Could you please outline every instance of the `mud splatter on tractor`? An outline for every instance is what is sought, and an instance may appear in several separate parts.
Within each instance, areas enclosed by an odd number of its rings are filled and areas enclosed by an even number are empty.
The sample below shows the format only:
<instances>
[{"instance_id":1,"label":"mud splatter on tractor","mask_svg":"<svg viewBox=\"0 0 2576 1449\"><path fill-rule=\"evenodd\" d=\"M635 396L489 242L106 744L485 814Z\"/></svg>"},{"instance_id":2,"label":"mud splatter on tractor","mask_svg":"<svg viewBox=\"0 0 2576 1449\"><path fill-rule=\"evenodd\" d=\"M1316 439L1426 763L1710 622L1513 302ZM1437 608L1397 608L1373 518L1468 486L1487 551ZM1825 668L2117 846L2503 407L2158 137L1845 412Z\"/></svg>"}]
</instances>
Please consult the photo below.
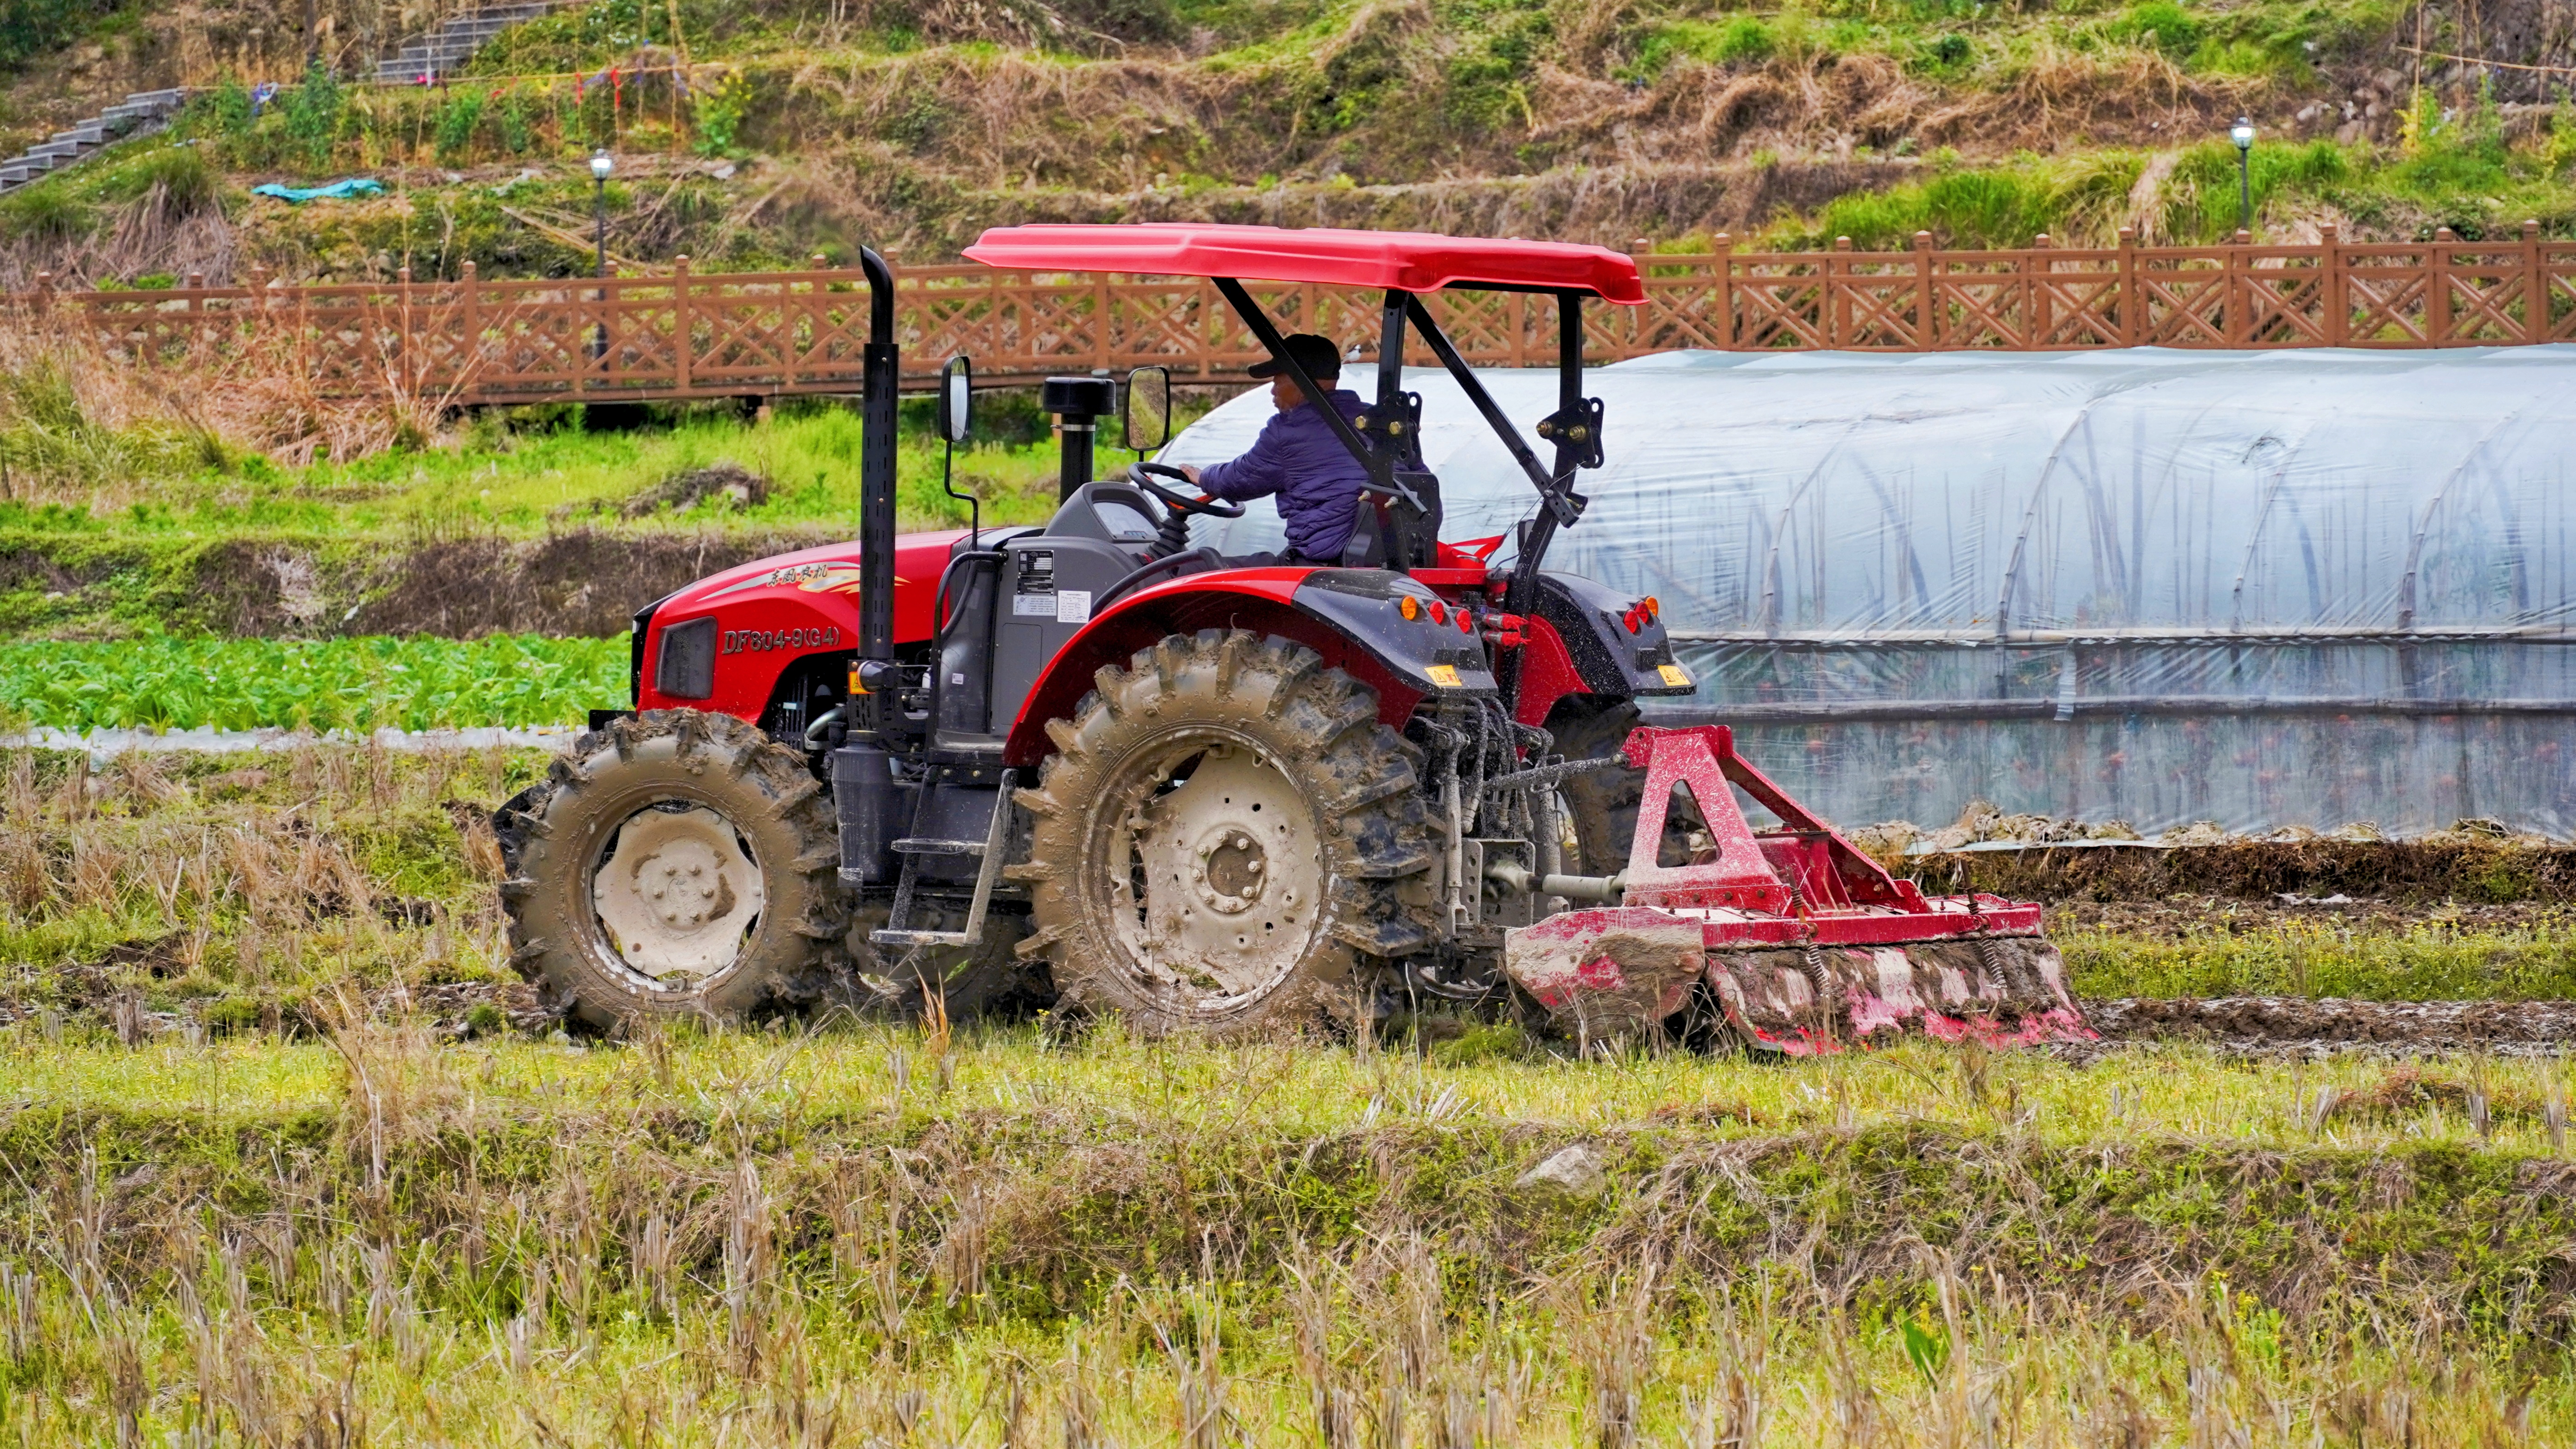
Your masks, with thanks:
<instances>
[{"instance_id":1,"label":"mud splatter on tractor","mask_svg":"<svg viewBox=\"0 0 2576 1449\"><path fill-rule=\"evenodd\" d=\"M1707 986L1732 1030L1749 1044L1795 1056L1832 1053L1913 1030L1940 1039L2012 1046L2095 1038L2064 986L2059 953L2042 935L2039 906L1980 895L1926 897L1912 881L1898 879L1789 797L1735 752L1731 732L1720 725L1680 729L1638 728L1623 747L1627 764L1646 773L1628 870L1599 886L1543 880L1537 888L1589 889L1619 904L1559 912L1505 934L1506 965L1515 982L1586 1037L1627 1034L1683 1012L1696 985ZM1686 792L1707 832L1688 864L1659 864L1677 792ZM1779 820L1781 829L1754 831L1734 798L1738 789Z\"/></svg>"}]
</instances>

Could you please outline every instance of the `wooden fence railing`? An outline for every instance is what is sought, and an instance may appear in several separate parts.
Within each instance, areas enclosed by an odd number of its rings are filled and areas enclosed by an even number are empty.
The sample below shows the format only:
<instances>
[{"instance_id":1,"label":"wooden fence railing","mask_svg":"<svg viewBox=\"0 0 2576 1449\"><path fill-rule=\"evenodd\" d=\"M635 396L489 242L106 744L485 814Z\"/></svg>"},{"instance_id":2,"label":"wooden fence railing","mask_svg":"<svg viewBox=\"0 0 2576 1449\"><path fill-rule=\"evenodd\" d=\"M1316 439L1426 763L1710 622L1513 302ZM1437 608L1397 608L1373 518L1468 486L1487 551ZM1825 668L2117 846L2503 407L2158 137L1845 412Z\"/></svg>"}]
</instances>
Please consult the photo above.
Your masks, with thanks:
<instances>
[{"instance_id":1,"label":"wooden fence railing","mask_svg":"<svg viewBox=\"0 0 2576 1449\"><path fill-rule=\"evenodd\" d=\"M2120 246L1937 251L1925 235L1907 252L1730 253L1644 256L1646 304L1591 309L1594 362L1677 349L1880 351L2483 346L2576 340L2576 243L2541 240L2536 222L2508 240L2349 244L2328 233L2318 245ZM385 285L252 285L149 292L35 292L16 299L135 364L182 361L196 349L284 331L320 387L337 391L394 386L461 404L849 392L858 388L868 300L857 272L821 267L787 273L699 274L683 260L667 275L558 280L414 282ZM1238 381L1258 351L1205 280L1037 276L966 265L904 269L900 313L907 382L926 381L948 355L970 353L986 382L1019 384L1058 374L1163 363L1183 380ZM1494 367L1553 361L1553 303L1524 293L1448 292L1431 303L1468 359ZM1317 286L1254 285L1285 330L1317 331L1354 343L1374 335L1378 296Z\"/></svg>"}]
</instances>

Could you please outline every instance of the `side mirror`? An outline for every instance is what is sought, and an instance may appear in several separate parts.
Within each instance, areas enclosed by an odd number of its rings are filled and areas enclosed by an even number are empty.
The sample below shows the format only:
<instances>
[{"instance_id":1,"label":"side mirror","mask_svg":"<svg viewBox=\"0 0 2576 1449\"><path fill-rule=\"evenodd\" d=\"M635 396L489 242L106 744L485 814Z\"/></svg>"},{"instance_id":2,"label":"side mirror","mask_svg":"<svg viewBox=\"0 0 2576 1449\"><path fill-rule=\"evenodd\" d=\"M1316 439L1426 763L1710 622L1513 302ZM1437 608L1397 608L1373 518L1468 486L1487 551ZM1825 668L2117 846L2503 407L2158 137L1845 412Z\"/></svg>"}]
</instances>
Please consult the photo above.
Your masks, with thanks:
<instances>
[{"instance_id":1,"label":"side mirror","mask_svg":"<svg viewBox=\"0 0 2576 1449\"><path fill-rule=\"evenodd\" d=\"M1147 365L1129 373L1121 407L1122 445L1129 451L1141 454L1160 450L1170 439L1172 403L1170 377L1167 368Z\"/></svg>"},{"instance_id":2,"label":"side mirror","mask_svg":"<svg viewBox=\"0 0 2576 1449\"><path fill-rule=\"evenodd\" d=\"M971 547L980 547L980 499L974 495L961 493L954 487L953 462L955 446L966 439L971 423L972 401L972 360L963 354L953 356L944 364L940 374L937 425L946 446L943 451L943 493L951 499L969 504Z\"/></svg>"},{"instance_id":3,"label":"side mirror","mask_svg":"<svg viewBox=\"0 0 2576 1449\"><path fill-rule=\"evenodd\" d=\"M937 426L943 439L952 444L966 441L971 424L972 400L972 359L963 354L951 357L943 367L940 376Z\"/></svg>"}]
</instances>

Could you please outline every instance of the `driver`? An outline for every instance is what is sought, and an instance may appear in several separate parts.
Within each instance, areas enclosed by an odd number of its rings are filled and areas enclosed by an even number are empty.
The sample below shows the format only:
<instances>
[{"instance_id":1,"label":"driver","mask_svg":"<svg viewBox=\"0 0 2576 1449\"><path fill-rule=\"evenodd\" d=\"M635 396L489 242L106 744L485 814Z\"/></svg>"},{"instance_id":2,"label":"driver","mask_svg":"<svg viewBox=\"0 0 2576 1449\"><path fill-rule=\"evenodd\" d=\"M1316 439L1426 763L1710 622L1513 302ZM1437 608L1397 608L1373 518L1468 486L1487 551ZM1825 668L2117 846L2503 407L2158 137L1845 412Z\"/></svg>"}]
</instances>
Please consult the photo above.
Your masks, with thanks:
<instances>
[{"instance_id":1,"label":"driver","mask_svg":"<svg viewBox=\"0 0 2576 1449\"><path fill-rule=\"evenodd\" d=\"M1237 502L1273 495L1287 533L1286 552L1232 560L1239 564L1338 565L1356 523L1356 510L1368 475L1276 357L1257 362L1247 370L1251 377L1271 380L1271 396L1276 410L1250 449L1235 459L1201 469L1184 465L1179 470L1208 495ZM1336 388L1342 359L1330 338L1303 333L1284 337L1283 347L1328 393L1332 405L1347 422L1365 409L1356 393Z\"/></svg>"}]
</instances>

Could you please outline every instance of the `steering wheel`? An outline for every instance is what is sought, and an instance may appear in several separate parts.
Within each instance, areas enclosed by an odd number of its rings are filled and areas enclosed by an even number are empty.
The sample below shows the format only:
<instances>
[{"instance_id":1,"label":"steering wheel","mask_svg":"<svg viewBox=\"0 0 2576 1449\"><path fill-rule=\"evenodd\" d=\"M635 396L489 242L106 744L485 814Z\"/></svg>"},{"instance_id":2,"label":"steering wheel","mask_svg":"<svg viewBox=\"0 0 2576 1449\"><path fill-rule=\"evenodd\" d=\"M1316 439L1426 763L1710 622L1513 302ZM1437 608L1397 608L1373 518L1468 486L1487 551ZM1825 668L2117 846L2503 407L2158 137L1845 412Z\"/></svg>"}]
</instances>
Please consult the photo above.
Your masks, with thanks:
<instances>
[{"instance_id":1,"label":"steering wheel","mask_svg":"<svg viewBox=\"0 0 2576 1449\"><path fill-rule=\"evenodd\" d=\"M1188 475L1176 466L1140 461L1129 465L1127 471L1131 482L1180 514L1194 514L1229 520L1244 517L1245 508L1241 503L1200 495L1195 496L1176 492L1153 481L1154 476L1166 477L1184 483L1189 483Z\"/></svg>"}]
</instances>

